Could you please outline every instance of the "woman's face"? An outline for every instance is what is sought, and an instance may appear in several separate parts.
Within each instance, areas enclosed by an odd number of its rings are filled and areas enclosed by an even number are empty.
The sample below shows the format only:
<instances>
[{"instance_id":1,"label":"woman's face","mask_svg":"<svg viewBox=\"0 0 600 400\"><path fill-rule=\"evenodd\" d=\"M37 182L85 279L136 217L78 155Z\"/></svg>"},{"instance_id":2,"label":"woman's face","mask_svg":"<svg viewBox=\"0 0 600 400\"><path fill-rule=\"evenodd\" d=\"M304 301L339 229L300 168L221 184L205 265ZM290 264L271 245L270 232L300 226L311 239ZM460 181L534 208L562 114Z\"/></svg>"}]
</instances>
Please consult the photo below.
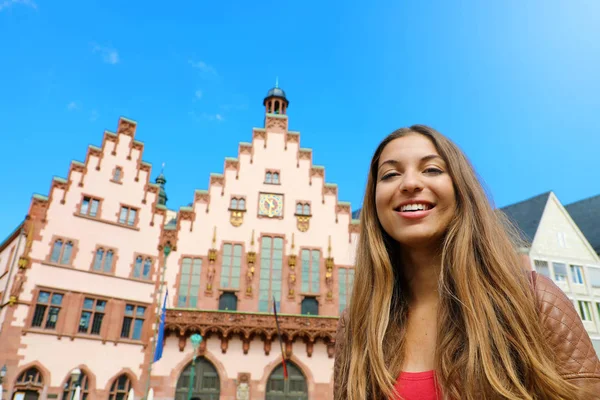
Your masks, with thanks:
<instances>
[{"instance_id":1,"label":"woman's face","mask_svg":"<svg viewBox=\"0 0 600 400\"><path fill-rule=\"evenodd\" d=\"M410 134L394 140L387 144L380 157L376 179L375 199L377 216L384 230L395 240L403 246L414 248L430 247L440 243L456 210L456 203L454 187L445 162L439 154L431 140L420 134Z\"/></svg>"}]
</instances>

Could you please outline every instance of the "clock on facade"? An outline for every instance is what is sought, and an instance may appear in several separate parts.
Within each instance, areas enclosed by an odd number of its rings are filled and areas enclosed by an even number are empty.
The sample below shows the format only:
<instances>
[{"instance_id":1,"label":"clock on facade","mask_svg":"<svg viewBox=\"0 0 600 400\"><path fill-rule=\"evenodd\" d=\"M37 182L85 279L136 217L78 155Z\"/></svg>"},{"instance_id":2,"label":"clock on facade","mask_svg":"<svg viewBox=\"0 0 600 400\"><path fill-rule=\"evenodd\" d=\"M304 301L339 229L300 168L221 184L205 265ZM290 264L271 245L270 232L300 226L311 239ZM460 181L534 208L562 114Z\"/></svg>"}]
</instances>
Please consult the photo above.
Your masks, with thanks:
<instances>
[{"instance_id":1,"label":"clock on facade","mask_svg":"<svg viewBox=\"0 0 600 400\"><path fill-rule=\"evenodd\" d=\"M260 193L259 200L259 215L263 216L272 217L281 217L283 213L283 195L279 194Z\"/></svg>"}]
</instances>

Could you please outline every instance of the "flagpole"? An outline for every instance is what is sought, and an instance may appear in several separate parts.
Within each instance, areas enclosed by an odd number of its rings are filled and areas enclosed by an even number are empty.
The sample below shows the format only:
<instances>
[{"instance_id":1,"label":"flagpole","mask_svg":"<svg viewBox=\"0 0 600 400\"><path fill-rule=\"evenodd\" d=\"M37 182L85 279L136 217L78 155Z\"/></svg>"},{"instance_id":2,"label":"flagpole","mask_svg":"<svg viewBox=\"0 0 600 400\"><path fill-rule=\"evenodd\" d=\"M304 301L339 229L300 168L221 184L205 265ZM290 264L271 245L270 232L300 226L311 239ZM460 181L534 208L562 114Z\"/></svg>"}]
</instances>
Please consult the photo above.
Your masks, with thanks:
<instances>
[{"instance_id":1,"label":"flagpole","mask_svg":"<svg viewBox=\"0 0 600 400\"><path fill-rule=\"evenodd\" d=\"M147 373L147 377L146 386L144 392L144 399L148 400L147 399L150 388L150 384L151 378L152 368L154 360L154 356L156 349L156 343L158 331L160 325L159 320L160 322L162 299L162 295L165 277L167 263L167 259L171 251L171 248L169 244L165 244L163 252L164 256L164 260L162 270L161 278L159 286L159 298L157 304L159 310L156 314L158 318L155 322L155 327L153 331L152 351L148 369Z\"/></svg>"},{"instance_id":2,"label":"flagpole","mask_svg":"<svg viewBox=\"0 0 600 400\"><path fill-rule=\"evenodd\" d=\"M276 325L280 346L282 357L282 363L284 375L284 381L287 381L288 376L287 371L286 363L285 360L285 356L282 338L277 317L276 304L275 296L273 296L273 307Z\"/></svg>"}]
</instances>

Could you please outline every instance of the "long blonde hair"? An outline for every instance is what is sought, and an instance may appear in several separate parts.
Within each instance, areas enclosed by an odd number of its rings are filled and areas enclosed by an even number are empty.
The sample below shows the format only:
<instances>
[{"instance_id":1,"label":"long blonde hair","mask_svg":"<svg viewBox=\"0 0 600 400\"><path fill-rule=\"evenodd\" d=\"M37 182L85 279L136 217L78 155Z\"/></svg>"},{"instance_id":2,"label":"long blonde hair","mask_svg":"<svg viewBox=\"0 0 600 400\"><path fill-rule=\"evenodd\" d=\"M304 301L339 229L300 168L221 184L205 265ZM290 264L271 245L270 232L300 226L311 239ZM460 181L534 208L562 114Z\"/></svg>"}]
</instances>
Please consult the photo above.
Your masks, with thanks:
<instances>
[{"instance_id":1,"label":"long blonde hair","mask_svg":"<svg viewBox=\"0 0 600 400\"><path fill-rule=\"evenodd\" d=\"M360 219L361 232L357 248L355 278L348 314L345 344L337 355L340 368L335 378L340 388L336 394L337 399L357 400L387 398L395 395L393 386L400 371L404 353L404 329L408 313L407 289L402 274L399 246L382 228L377 217L375 206L376 179L380 155L387 144L408 134L421 134L431 140L446 163L455 188L457 208L441 246L441 271L438 283L440 298L437 326L436 365L437 379L446 398L474 400L495 398L512 399L577 399L576 388L560 377L545 342L528 276L516 248L518 236L500 212L494 210L470 163L458 147L443 135L429 127L418 125L394 131L380 143L372 159Z\"/></svg>"}]
</instances>

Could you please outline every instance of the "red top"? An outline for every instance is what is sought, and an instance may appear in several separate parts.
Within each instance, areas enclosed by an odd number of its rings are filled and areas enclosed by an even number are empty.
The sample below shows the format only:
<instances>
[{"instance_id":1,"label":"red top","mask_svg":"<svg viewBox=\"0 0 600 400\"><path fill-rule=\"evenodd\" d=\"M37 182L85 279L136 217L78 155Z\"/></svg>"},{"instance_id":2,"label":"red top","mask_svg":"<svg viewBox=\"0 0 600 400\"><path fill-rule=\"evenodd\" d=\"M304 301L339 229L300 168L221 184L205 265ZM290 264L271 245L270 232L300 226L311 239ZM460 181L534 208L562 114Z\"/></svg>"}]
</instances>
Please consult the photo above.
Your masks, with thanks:
<instances>
[{"instance_id":1,"label":"red top","mask_svg":"<svg viewBox=\"0 0 600 400\"><path fill-rule=\"evenodd\" d=\"M431 371L419 372L401 372L394 386L400 396L399 399L408 400L438 400L443 398L436 383L435 373L432 369Z\"/></svg>"}]
</instances>

